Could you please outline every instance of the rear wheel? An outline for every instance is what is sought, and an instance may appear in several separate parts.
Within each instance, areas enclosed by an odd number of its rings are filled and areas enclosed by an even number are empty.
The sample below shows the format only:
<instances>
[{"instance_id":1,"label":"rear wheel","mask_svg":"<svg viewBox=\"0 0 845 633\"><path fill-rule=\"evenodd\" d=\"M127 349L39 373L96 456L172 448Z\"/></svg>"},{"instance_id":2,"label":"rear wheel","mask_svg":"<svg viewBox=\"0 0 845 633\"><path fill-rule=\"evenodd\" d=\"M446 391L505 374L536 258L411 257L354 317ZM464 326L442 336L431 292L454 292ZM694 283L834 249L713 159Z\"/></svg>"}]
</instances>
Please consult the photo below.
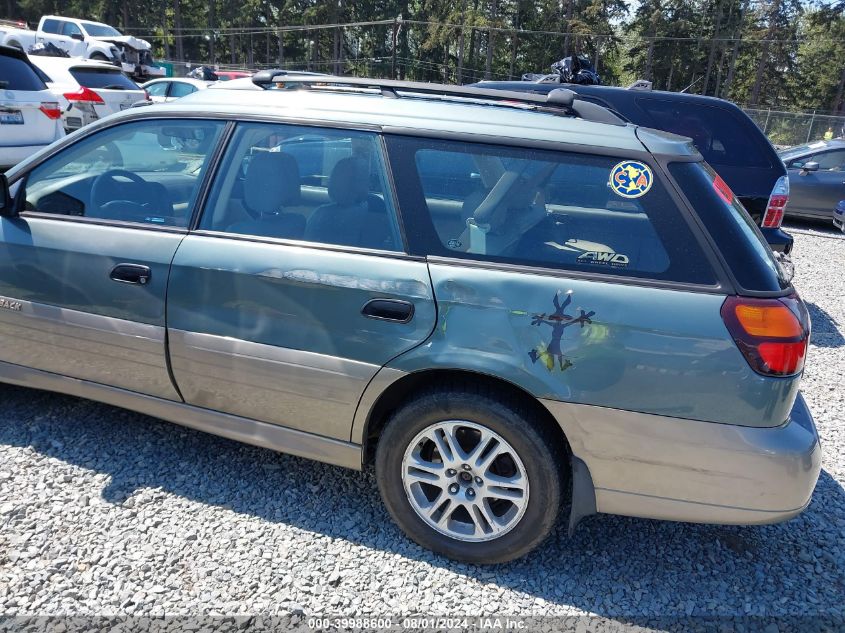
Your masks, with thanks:
<instances>
[{"instance_id":1,"label":"rear wheel","mask_svg":"<svg viewBox=\"0 0 845 633\"><path fill-rule=\"evenodd\" d=\"M563 485L563 451L558 438L533 419L520 402L469 389L428 392L407 403L391 417L379 441L376 458L378 484L386 506L396 522L408 536L421 545L454 559L475 563L500 563L522 556L540 544L554 527L560 508Z\"/></svg>"}]
</instances>

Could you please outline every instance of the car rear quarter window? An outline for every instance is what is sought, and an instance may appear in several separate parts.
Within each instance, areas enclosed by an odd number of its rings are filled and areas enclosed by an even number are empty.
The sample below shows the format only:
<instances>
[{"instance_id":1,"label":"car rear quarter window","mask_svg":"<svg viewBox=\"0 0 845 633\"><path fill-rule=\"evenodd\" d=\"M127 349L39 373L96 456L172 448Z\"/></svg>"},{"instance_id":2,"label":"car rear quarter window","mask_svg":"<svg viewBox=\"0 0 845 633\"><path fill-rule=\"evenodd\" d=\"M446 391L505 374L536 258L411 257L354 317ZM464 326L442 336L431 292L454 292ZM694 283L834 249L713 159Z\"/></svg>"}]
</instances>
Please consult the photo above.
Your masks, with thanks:
<instances>
[{"instance_id":1,"label":"car rear quarter window","mask_svg":"<svg viewBox=\"0 0 845 633\"><path fill-rule=\"evenodd\" d=\"M0 89L6 90L37 91L45 90L46 86L36 73L34 69L24 61L13 56L0 55Z\"/></svg>"},{"instance_id":2,"label":"car rear quarter window","mask_svg":"<svg viewBox=\"0 0 845 633\"><path fill-rule=\"evenodd\" d=\"M716 283L714 274L682 212L661 183L652 166L618 157L506 147L493 145L393 136L386 139L402 212L415 254L431 255L687 283L711 285ZM610 185L611 174L623 172L622 163L643 166L648 186L620 195L625 190Z\"/></svg>"},{"instance_id":3,"label":"car rear quarter window","mask_svg":"<svg viewBox=\"0 0 845 633\"><path fill-rule=\"evenodd\" d=\"M724 181L706 163L696 162L670 163L669 171L711 235L740 286L745 290L763 292L776 292L790 287L784 274L759 229Z\"/></svg>"},{"instance_id":4,"label":"car rear quarter window","mask_svg":"<svg viewBox=\"0 0 845 633\"><path fill-rule=\"evenodd\" d=\"M70 73L77 82L82 86L92 89L107 89L140 90L140 87L132 81L116 68L75 67L70 69Z\"/></svg>"},{"instance_id":5,"label":"car rear quarter window","mask_svg":"<svg viewBox=\"0 0 845 633\"><path fill-rule=\"evenodd\" d=\"M726 108L673 100L664 100L652 98L640 98L637 103L654 120L654 126L659 129L692 138L697 148L708 163L715 165L754 167L769 167L773 164L764 138L751 120Z\"/></svg>"}]
</instances>

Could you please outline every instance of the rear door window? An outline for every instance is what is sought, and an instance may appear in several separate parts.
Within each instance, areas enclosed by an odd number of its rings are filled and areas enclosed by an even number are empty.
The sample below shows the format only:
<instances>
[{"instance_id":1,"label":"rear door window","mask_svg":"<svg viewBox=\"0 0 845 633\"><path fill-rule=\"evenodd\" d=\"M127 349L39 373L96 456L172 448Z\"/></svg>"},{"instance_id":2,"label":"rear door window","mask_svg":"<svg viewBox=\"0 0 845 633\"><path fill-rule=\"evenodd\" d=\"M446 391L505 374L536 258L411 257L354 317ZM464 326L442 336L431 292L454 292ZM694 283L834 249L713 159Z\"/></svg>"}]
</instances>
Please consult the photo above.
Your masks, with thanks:
<instances>
[{"instance_id":1,"label":"rear door window","mask_svg":"<svg viewBox=\"0 0 845 633\"><path fill-rule=\"evenodd\" d=\"M61 34L69 37L75 35L81 35L82 33L81 29L75 24L71 22L65 22L62 26L62 30Z\"/></svg>"},{"instance_id":2,"label":"rear door window","mask_svg":"<svg viewBox=\"0 0 845 633\"><path fill-rule=\"evenodd\" d=\"M715 277L687 223L649 164L617 157L513 148L458 142L389 137L388 145L401 205L415 249L420 254L559 268L585 272L714 285Z\"/></svg>"},{"instance_id":3,"label":"rear door window","mask_svg":"<svg viewBox=\"0 0 845 633\"><path fill-rule=\"evenodd\" d=\"M179 98L185 96L194 92L197 90L194 86L183 82L172 82L170 89L169 96L175 98Z\"/></svg>"},{"instance_id":4,"label":"rear door window","mask_svg":"<svg viewBox=\"0 0 845 633\"><path fill-rule=\"evenodd\" d=\"M5 90L38 91L45 90L46 86L36 73L31 66L24 61L15 57L0 54L0 89Z\"/></svg>"},{"instance_id":5,"label":"rear door window","mask_svg":"<svg viewBox=\"0 0 845 633\"><path fill-rule=\"evenodd\" d=\"M59 34L61 30L61 24L58 20L52 19L46 19L43 23L41 28L42 32L54 34Z\"/></svg>"},{"instance_id":6,"label":"rear door window","mask_svg":"<svg viewBox=\"0 0 845 633\"><path fill-rule=\"evenodd\" d=\"M78 83L82 86L93 89L109 89L140 90L140 87L132 81L117 69L89 67L75 67L70 69L70 73Z\"/></svg>"},{"instance_id":7,"label":"rear door window","mask_svg":"<svg viewBox=\"0 0 845 633\"><path fill-rule=\"evenodd\" d=\"M321 244L401 252L403 246L389 185L379 137L371 132L264 123L239 123L214 184L200 223L200 229L258 237L297 240Z\"/></svg>"},{"instance_id":8,"label":"rear door window","mask_svg":"<svg viewBox=\"0 0 845 633\"><path fill-rule=\"evenodd\" d=\"M757 129L750 120L743 121L733 112L728 109L691 103L647 98L639 98L638 103L651 117L656 128L691 138L702 155L709 164L751 167L768 167L772 164L763 145L766 139L758 138Z\"/></svg>"}]
</instances>

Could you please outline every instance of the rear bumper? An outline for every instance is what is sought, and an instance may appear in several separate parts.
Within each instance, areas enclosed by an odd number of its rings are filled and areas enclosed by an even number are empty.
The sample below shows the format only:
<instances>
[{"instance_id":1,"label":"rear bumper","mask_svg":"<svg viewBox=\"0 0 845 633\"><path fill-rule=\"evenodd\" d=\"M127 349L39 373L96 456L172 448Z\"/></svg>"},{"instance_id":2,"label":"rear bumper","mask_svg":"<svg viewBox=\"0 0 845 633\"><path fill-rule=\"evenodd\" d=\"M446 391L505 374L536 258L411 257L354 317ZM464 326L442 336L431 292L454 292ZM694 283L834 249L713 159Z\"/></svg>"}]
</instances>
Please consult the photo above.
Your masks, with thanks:
<instances>
[{"instance_id":1,"label":"rear bumper","mask_svg":"<svg viewBox=\"0 0 845 633\"><path fill-rule=\"evenodd\" d=\"M820 471L821 449L812 417L800 394L786 423L778 427L761 428L703 422L550 401L544 401L567 435L573 454L584 462L592 479L597 512L667 520L725 524L755 524L779 522L797 515L808 505Z\"/></svg>"},{"instance_id":2,"label":"rear bumper","mask_svg":"<svg viewBox=\"0 0 845 633\"><path fill-rule=\"evenodd\" d=\"M47 146L49 144L18 146L4 146L0 143L0 170L8 169Z\"/></svg>"},{"instance_id":3,"label":"rear bumper","mask_svg":"<svg viewBox=\"0 0 845 633\"><path fill-rule=\"evenodd\" d=\"M760 228L763 234L770 247L774 251L789 254L792 250L794 239L791 235L780 228Z\"/></svg>"}]
</instances>

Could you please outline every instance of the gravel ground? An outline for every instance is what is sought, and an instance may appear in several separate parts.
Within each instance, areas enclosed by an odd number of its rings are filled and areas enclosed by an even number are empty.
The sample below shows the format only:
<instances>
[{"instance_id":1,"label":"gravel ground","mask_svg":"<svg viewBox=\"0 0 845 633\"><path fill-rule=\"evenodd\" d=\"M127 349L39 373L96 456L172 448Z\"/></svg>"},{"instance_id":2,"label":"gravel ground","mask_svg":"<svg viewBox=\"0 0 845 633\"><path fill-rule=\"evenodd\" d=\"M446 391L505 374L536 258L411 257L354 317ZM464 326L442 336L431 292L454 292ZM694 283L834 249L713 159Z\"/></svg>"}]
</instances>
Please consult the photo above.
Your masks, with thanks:
<instances>
[{"instance_id":1,"label":"gravel ground","mask_svg":"<svg viewBox=\"0 0 845 633\"><path fill-rule=\"evenodd\" d=\"M665 616L845 616L845 387L845 238L830 231L804 227L796 235L796 283L813 316L813 342L803 386L823 439L824 467L809 510L786 524L758 527L716 527L603 516L587 518L570 540L562 527L545 545L526 559L492 569L457 564L427 552L406 540L382 508L372 473L357 473L239 444L96 403L9 386L0 386L0 615L23 614L84 615L220 614L394 616L413 614L530 616L596 614L612 621L648 623Z\"/></svg>"}]
</instances>

